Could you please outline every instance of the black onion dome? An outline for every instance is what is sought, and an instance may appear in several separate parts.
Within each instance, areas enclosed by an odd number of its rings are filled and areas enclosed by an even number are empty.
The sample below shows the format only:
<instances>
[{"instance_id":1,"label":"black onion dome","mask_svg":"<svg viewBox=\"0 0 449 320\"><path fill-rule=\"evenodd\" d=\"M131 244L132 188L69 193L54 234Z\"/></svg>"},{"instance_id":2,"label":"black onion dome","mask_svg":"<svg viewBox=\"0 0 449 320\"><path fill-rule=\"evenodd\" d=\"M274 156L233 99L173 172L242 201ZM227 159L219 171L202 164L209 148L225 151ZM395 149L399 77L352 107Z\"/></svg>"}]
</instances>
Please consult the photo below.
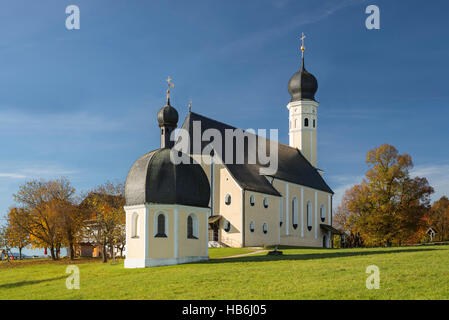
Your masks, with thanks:
<instances>
[{"instance_id":1,"label":"black onion dome","mask_svg":"<svg viewBox=\"0 0 449 320\"><path fill-rule=\"evenodd\" d=\"M201 166L190 157L186 155L183 156L190 158L192 164L174 164L170 158L170 149L162 148L148 153L139 158L133 165L128 174L125 185L125 191L126 205L139 205L147 203L168 204L175 204L202 207L208 207L210 198L210 189L208 179Z\"/></svg>"},{"instance_id":2,"label":"black onion dome","mask_svg":"<svg viewBox=\"0 0 449 320\"><path fill-rule=\"evenodd\" d=\"M179 116L177 110L171 106L169 101L168 99L167 104L167 105L161 108L158 112L157 117L159 125L159 127L167 126L170 127L176 127L178 122Z\"/></svg>"},{"instance_id":3,"label":"black onion dome","mask_svg":"<svg viewBox=\"0 0 449 320\"><path fill-rule=\"evenodd\" d=\"M289 81L288 86L288 90L291 96L291 101L308 100L315 100L315 94L318 88L318 83L316 78L310 73L305 69L304 62L304 58L302 58L301 66L300 71L296 72Z\"/></svg>"}]
</instances>

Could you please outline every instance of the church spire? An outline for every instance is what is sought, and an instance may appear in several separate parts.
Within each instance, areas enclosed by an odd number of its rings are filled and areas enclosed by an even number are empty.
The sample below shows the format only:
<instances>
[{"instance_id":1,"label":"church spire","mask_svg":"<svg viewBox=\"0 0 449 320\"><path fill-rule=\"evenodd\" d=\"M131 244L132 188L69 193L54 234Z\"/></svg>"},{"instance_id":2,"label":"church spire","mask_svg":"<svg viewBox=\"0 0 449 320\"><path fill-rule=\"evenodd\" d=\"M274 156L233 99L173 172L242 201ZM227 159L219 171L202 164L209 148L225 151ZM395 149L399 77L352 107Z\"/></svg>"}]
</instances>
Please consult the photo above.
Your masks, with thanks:
<instances>
[{"instance_id":1,"label":"church spire","mask_svg":"<svg viewBox=\"0 0 449 320\"><path fill-rule=\"evenodd\" d=\"M172 80L169 76L166 81L167 81L168 85L168 88L166 94L167 92L167 99L166 104L169 105L170 105L170 88L174 87L174 83L171 82Z\"/></svg>"},{"instance_id":2,"label":"church spire","mask_svg":"<svg viewBox=\"0 0 449 320\"><path fill-rule=\"evenodd\" d=\"M306 37L304 33L302 31L302 36L300 37L301 43L301 64L300 71L304 71L305 70L304 59L304 52L306 48L305 49L304 41Z\"/></svg>"},{"instance_id":3,"label":"church spire","mask_svg":"<svg viewBox=\"0 0 449 320\"><path fill-rule=\"evenodd\" d=\"M305 47L304 41L306 37L303 32L300 38L301 42L301 63L300 70L293 75L290 80L288 86L288 90L291 96L291 101L311 100L315 100L315 94L318 88L318 83L315 77L305 69L304 54L306 48Z\"/></svg>"},{"instance_id":4,"label":"church spire","mask_svg":"<svg viewBox=\"0 0 449 320\"><path fill-rule=\"evenodd\" d=\"M174 86L170 77L166 80L168 84L166 105L160 109L157 115L157 119L161 130L161 148L170 148L174 145L174 141L170 139L172 132L176 129L178 120L179 118L178 113L176 109L170 105L170 88L173 88Z\"/></svg>"}]
</instances>

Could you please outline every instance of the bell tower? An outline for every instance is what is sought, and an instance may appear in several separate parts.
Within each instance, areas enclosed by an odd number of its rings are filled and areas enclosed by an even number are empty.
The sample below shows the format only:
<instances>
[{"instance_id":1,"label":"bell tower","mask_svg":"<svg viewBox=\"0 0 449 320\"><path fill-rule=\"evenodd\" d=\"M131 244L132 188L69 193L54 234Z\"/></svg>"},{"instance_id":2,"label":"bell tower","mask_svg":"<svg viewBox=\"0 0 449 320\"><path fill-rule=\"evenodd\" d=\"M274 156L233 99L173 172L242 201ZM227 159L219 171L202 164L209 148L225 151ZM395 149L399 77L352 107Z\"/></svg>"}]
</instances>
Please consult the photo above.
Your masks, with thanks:
<instances>
[{"instance_id":1,"label":"bell tower","mask_svg":"<svg viewBox=\"0 0 449 320\"><path fill-rule=\"evenodd\" d=\"M301 63L300 70L293 75L290 80L288 86L288 90L291 96L291 100L287 105L289 112L289 145L300 150L304 157L315 167L317 166L317 117L318 103L315 99L315 94L318 88L318 83L315 77L305 69L304 56L305 47L304 42L305 36L303 32L301 39L302 43L301 50Z\"/></svg>"}]
</instances>

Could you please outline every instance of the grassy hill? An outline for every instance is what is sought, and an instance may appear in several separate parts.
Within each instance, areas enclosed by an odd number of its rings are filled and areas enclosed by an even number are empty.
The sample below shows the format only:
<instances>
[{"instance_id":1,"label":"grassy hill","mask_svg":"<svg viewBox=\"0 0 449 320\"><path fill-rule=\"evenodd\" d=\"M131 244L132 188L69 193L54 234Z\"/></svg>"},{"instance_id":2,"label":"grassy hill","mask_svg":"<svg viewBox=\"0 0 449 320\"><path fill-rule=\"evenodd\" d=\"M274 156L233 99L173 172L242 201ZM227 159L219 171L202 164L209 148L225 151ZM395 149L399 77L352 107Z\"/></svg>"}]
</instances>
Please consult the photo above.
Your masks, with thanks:
<instances>
[{"instance_id":1,"label":"grassy hill","mask_svg":"<svg viewBox=\"0 0 449 320\"><path fill-rule=\"evenodd\" d=\"M274 257L261 253L243 257L229 258L224 257L252 252L248 249L211 249L211 261L206 262L164 267L140 269L123 269L123 260L116 264L104 264L98 261L77 261L80 272L80 290L68 290L65 285L67 276L65 272L69 261L49 262L0 262L0 299L449 299L449 246L417 246L402 248L345 249L301 249L295 248L283 249L284 257ZM377 265L380 270L380 289L367 290L365 283L368 276L365 272L368 265Z\"/></svg>"}]
</instances>

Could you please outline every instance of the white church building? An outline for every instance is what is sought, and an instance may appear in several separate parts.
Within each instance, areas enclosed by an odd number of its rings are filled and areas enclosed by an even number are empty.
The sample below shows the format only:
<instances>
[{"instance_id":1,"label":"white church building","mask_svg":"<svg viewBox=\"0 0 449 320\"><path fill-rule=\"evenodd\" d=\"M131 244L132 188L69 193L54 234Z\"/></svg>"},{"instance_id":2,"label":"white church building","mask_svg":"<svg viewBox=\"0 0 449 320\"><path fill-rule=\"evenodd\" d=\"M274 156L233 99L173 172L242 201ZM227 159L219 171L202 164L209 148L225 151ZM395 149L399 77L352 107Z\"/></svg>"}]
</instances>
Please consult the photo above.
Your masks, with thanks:
<instances>
[{"instance_id":1,"label":"white church building","mask_svg":"<svg viewBox=\"0 0 449 320\"><path fill-rule=\"evenodd\" d=\"M161 148L145 154L134 163L128 174L125 186L127 249L125 267L129 268L165 265L208 260L208 246L226 246L235 247L287 245L291 246L332 247L332 235L341 233L332 226L332 200L333 192L327 184L318 168L317 135L319 126L318 113L319 104L315 98L318 87L317 79L306 70L304 60L304 47L303 45L300 69L289 80L288 89L291 99L287 104L289 115L289 145L278 143L278 170L272 175L261 175L259 170L263 165L247 163L249 148L244 149L244 164L224 164L226 148L214 153L210 164L198 161L200 155L191 150L184 156L192 158L193 164L174 164L170 159L170 152L174 145L169 136L178 126L178 113L170 103L170 85L167 93L167 104L159 110L157 117L161 139ZM189 144L202 143L201 151L208 142L194 141L193 128L195 122L200 121L202 133L213 128L224 134L225 129L237 129L232 126L193 112L190 109L181 127L189 133ZM257 135L255 139L266 139Z\"/></svg>"}]
</instances>

